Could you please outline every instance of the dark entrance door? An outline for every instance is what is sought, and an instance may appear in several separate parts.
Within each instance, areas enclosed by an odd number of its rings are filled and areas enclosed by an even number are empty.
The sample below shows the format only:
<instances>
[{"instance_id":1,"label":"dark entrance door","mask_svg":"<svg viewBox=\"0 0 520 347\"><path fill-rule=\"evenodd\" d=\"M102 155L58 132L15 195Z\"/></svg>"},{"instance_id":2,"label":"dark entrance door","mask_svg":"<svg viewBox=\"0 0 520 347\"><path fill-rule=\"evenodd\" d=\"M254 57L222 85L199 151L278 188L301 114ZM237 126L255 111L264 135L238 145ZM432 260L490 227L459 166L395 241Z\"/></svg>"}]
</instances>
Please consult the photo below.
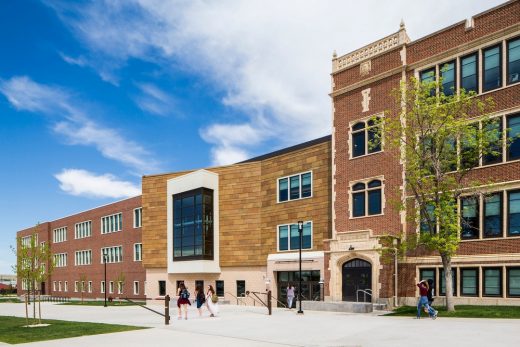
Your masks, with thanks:
<instances>
[{"instance_id":1,"label":"dark entrance door","mask_svg":"<svg viewBox=\"0 0 520 347\"><path fill-rule=\"evenodd\" d=\"M46 290L45 286L46 284L45 282L41 282L41 295L46 295Z\"/></svg>"},{"instance_id":2,"label":"dark entrance door","mask_svg":"<svg viewBox=\"0 0 520 347\"><path fill-rule=\"evenodd\" d=\"M293 303L293 308L297 307L296 304L298 292L299 276L299 271L281 271L277 273L277 285L278 289L277 298L286 305L287 301L286 288L291 284L295 289L295 297ZM302 271L302 300L311 300L315 301L320 300L320 270L315 271ZM277 307L283 307L279 302Z\"/></svg>"},{"instance_id":3,"label":"dark entrance door","mask_svg":"<svg viewBox=\"0 0 520 347\"><path fill-rule=\"evenodd\" d=\"M343 264L342 275L342 291L343 301L357 301L357 294L358 290L363 290L371 293L372 288L371 277L371 265L369 262L359 259L354 259ZM371 302L371 295L366 295L360 291L359 294L359 301Z\"/></svg>"}]
</instances>

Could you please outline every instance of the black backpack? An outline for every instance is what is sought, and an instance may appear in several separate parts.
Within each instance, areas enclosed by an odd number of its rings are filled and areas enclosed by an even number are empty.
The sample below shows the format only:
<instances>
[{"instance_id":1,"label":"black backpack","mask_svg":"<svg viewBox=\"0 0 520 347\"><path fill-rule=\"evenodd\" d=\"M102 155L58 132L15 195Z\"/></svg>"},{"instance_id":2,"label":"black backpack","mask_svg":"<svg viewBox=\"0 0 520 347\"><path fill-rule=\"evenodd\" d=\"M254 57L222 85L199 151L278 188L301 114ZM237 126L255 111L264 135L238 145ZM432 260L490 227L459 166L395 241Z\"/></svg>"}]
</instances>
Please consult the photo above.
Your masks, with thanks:
<instances>
[{"instance_id":1,"label":"black backpack","mask_svg":"<svg viewBox=\"0 0 520 347\"><path fill-rule=\"evenodd\" d=\"M185 289L184 288L181 292L180 297L184 299L188 299L190 295L190 293Z\"/></svg>"}]
</instances>

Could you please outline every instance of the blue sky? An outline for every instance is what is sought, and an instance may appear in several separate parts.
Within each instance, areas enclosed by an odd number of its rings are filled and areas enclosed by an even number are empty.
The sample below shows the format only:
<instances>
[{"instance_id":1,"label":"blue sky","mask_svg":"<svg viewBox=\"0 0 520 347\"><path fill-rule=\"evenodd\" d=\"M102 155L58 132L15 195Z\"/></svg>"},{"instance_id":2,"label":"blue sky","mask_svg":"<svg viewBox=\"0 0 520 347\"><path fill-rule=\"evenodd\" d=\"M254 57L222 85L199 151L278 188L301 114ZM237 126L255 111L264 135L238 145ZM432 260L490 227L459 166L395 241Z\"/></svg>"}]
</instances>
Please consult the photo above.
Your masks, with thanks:
<instances>
[{"instance_id":1,"label":"blue sky","mask_svg":"<svg viewBox=\"0 0 520 347\"><path fill-rule=\"evenodd\" d=\"M390 2L371 1L167 1L159 0L95 1L19 1L0 1L0 156L2 168L0 172L0 273L10 273L14 258L10 250L17 230L140 193L140 175L233 163L247 158L325 135L331 132L330 77L332 51L341 55L396 31L402 18L412 40L471 16L503 1L428 1L398 0Z\"/></svg>"}]
</instances>

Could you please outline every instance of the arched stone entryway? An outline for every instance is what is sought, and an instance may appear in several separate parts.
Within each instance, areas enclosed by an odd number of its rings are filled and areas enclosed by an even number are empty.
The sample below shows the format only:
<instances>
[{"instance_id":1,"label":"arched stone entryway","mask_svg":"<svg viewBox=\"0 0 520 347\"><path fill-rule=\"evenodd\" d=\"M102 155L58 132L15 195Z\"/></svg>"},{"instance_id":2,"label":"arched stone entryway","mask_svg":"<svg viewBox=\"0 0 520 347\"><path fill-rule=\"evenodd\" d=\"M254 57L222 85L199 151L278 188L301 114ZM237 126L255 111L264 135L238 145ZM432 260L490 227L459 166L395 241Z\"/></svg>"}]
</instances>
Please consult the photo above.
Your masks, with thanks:
<instances>
[{"instance_id":1,"label":"arched stone entryway","mask_svg":"<svg viewBox=\"0 0 520 347\"><path fill-rule=\"evenodd\" d=\"M357 258L344 263L342 267L342 301L357 301L357 294L358 290L363 290L371 293L372 289L372 265L367 261ZM363 292L359 292L359 301L364 301L366 297L367 302L371 302L371 295L363 295Z\"/></svg>"}]
</instances>

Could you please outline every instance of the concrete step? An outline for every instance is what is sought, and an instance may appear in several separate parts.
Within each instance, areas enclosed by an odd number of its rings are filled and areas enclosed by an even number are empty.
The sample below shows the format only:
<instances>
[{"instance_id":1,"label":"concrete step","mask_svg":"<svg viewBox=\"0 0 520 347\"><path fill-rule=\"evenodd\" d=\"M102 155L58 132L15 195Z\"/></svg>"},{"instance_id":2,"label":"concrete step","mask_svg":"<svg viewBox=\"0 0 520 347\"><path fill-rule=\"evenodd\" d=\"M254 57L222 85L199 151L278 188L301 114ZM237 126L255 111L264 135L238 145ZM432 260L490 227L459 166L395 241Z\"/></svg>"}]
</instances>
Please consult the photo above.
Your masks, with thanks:
<instances>
[{"instance_id":1,"label":"concrete step","mask_svg":"<svg viewBox=\"0 0 520 347\"><path fill-rule=\"evenodd\" d=\"M387 304L379 303L373 303L372 306L374 311L384 311L388 310Z\"/></svg>"},{"instance_id":2,"label":"concrete step","mask_svg":"<svg viewBox=\"0 0 520 347\"><path fill-rule=\"evenodd\" d=\"M309 301L302 301L302 309L305 310L326 311L333 312L341 312L364 313L368 313L373 312L373 307L372 303L356 302L349 302L343 301L339 302Z\"/></svg>"}]
</instances>

